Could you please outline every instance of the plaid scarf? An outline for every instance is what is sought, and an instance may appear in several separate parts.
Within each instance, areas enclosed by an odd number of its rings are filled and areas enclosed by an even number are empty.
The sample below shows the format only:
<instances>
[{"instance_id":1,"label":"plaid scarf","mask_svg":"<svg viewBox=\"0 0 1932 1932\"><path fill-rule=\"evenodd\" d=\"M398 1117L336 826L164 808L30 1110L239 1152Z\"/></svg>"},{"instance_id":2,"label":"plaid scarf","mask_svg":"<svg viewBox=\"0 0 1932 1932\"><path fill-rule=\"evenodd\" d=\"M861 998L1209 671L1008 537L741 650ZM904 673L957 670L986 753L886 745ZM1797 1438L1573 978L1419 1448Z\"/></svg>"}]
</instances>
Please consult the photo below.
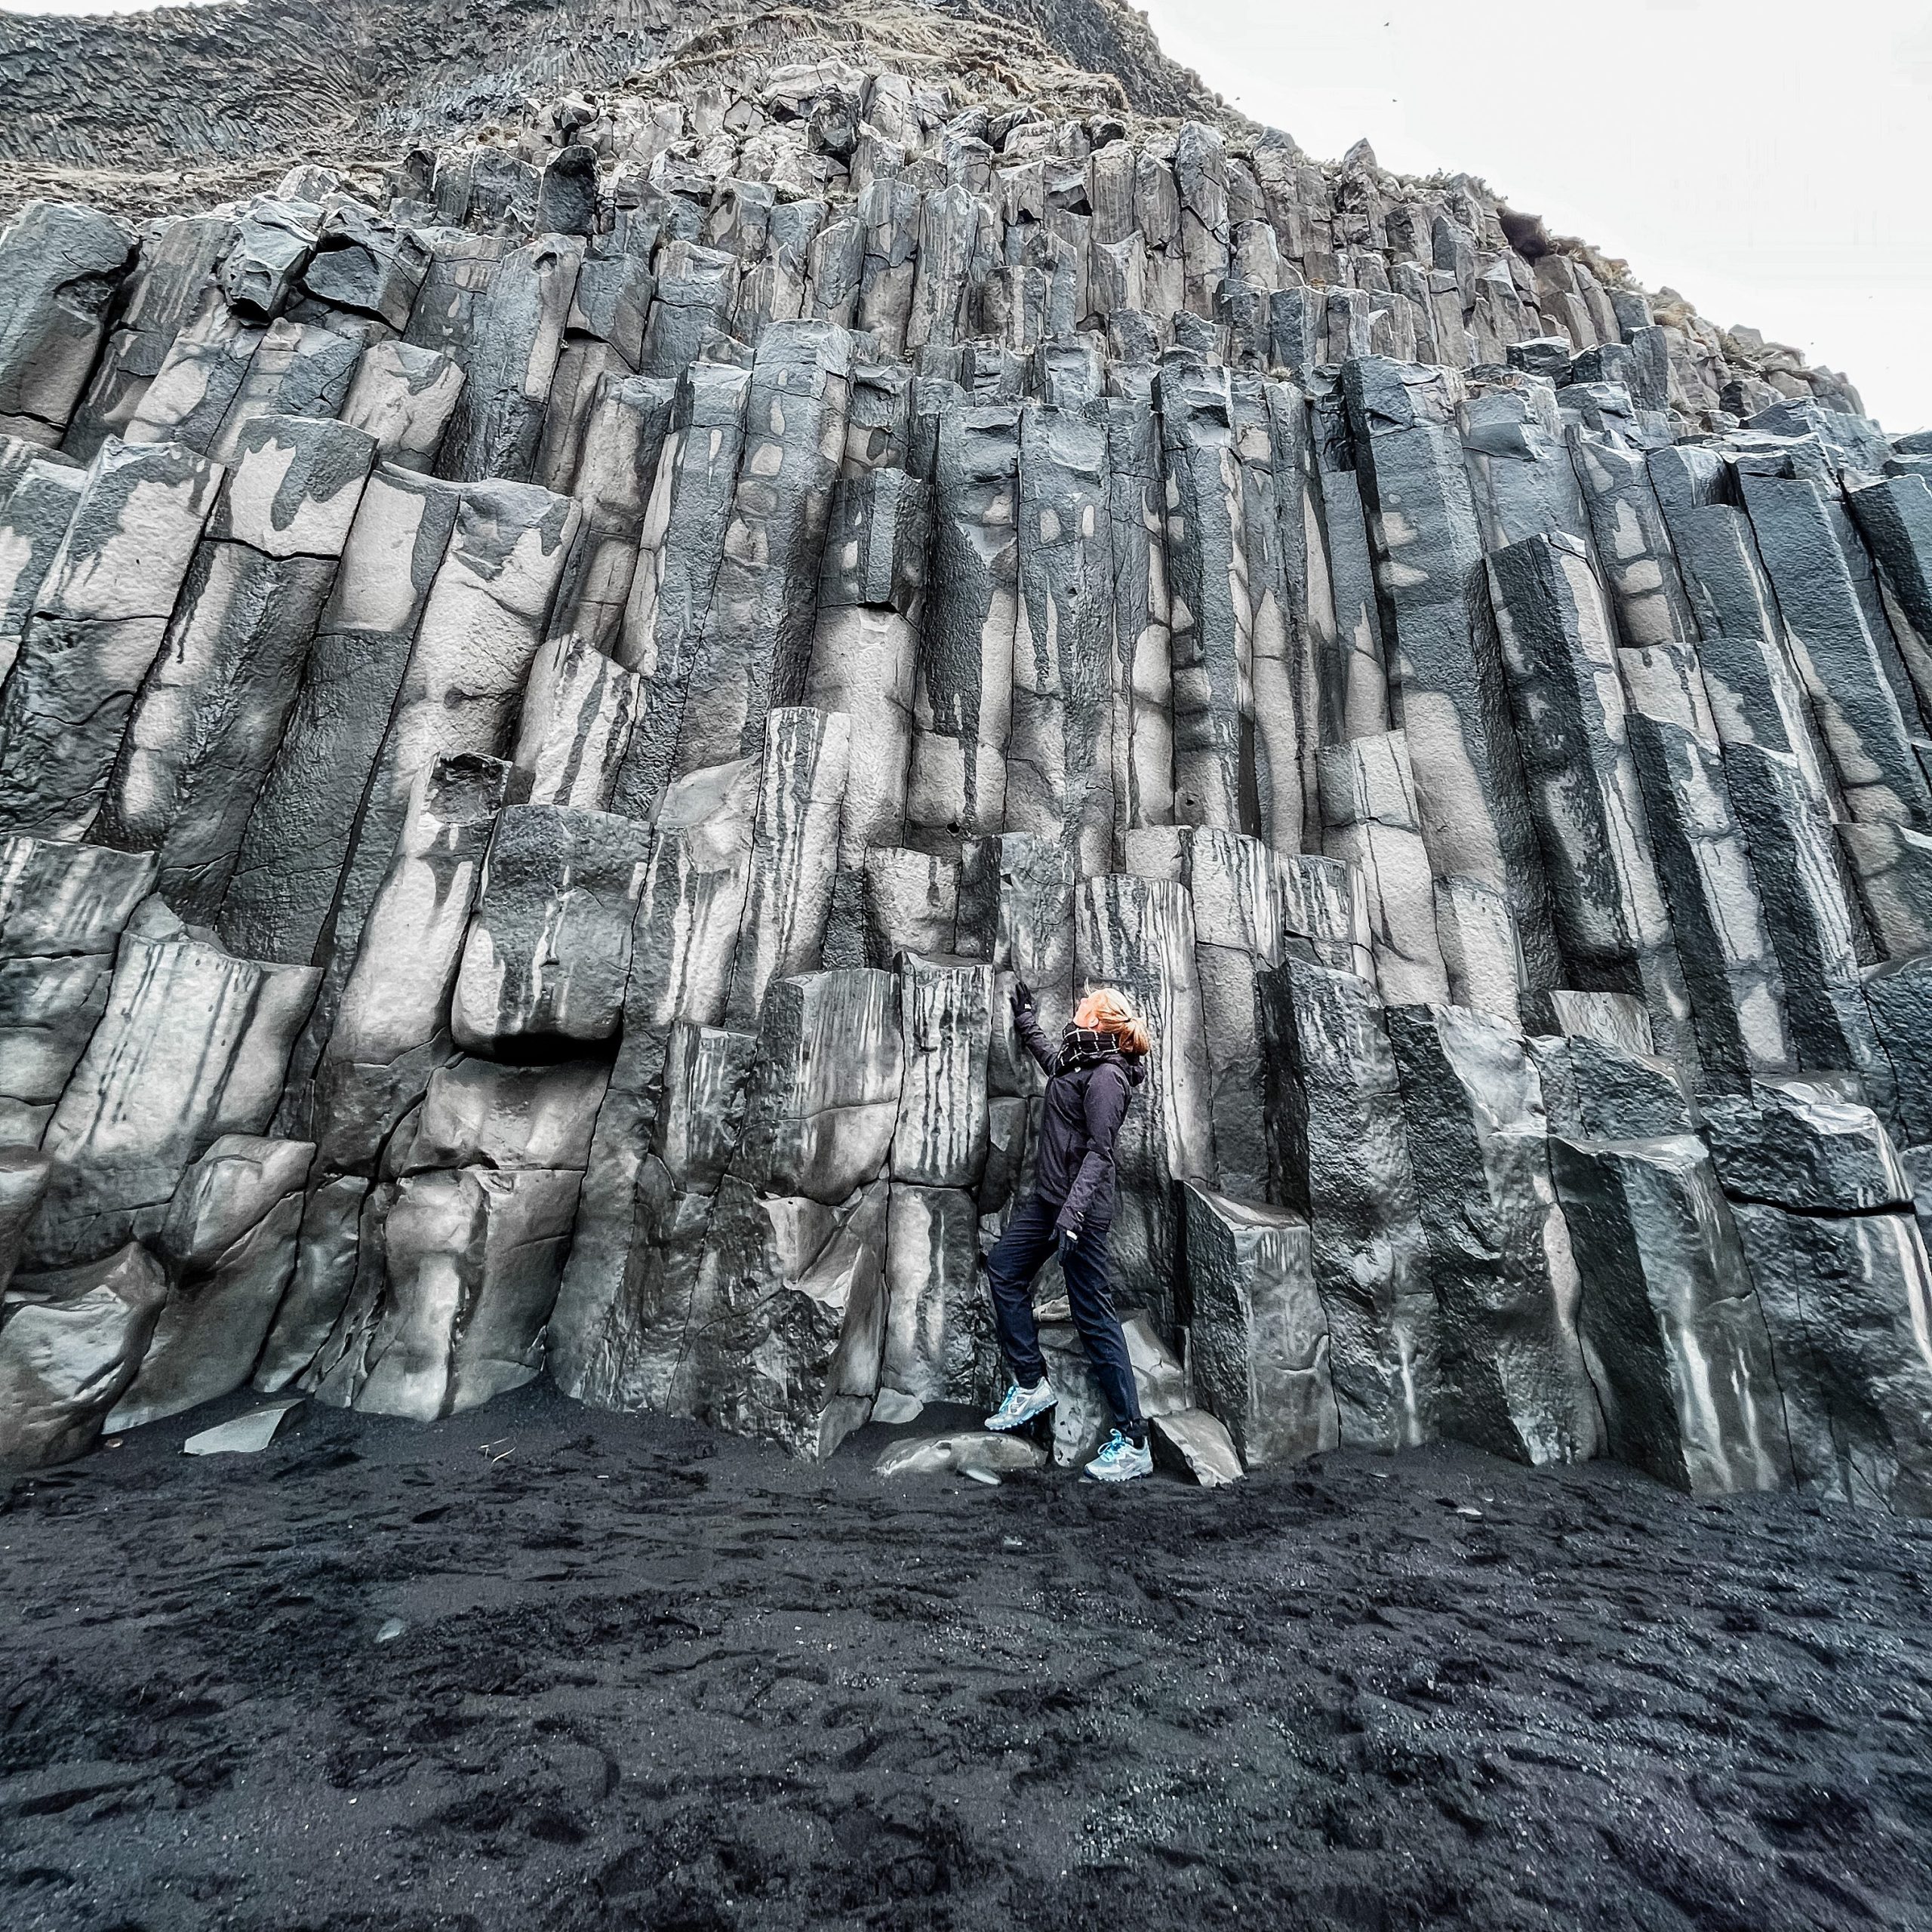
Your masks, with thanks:
<instances>
[{"instance_id":1,"label":"plaid scarf","mask_svg":"<svg viewBox=\"0 0 1932 1932\"><path fill-rule=\"evenodd\" d=\"M1063 1031L1055 1071L1062 1073L1097 1065L1119 1053L1118 1039L1113 1034L1079 1027L1069 1022Z\"/></svg>"}]
</instances>

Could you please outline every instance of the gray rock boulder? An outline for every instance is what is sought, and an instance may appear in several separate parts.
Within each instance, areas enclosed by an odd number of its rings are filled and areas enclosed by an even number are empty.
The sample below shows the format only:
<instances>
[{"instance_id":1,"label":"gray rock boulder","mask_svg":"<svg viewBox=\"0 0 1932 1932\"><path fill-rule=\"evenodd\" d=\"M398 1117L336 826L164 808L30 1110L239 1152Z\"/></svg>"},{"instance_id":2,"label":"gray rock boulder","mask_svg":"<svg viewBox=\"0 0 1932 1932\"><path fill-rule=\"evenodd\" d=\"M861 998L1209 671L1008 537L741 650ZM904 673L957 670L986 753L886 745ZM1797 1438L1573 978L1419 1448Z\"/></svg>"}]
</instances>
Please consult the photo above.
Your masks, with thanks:
<instances>
[{"instance_id":1,"label":"gray rock boulder","mask_svg":"<svg viewBox=\"0 0 1932 1932\"><path fill-rule=\"evenodd\" d=\"M217 1140L182 1179L155 1241L169 1277L168 1294L136 1377L109 1413L105 1426L112 1431L132 1428L183 1411L245 1385L253 1372L294 1269L312 1143L226 1134Z\"/></svg>"},{"instance_id":2,"label":"gray rock boulder","mask_svg":"<svg viewBox=\"0 0 1932 1932\"><path fill-rule=\"evenodd\" d=\"M1084 1345L1063 1300L1038 1305L1040 1341L1050 1380L1058 1398L1052 1417L1052 1460L1061 1469L1078 1469L1094 1456L1118 1420L1106 1399ZM1142 1414L1148 1418L1176 1414L1189 1409L1186 1373L1182 1362L1162 1342L1145 1312L1128 1311L1122 1314L1121 1324Z\"/></svg>"},{"instance_id":3,"label":"gray rock boulder","mask_svg":"<svg viewBox=\"0 0 1932 1932\"><path fill-rule=\"evenodd\" d=\"M106 214L80 206L38 201L29 202L0 239L0 432L50 446L58 444L82 397L106 331L109 309L137 245L128 226Z\"/></svg>"},{"instance_id":4,"label":"gray rock boulder","mask_svg":"<svg viewBox=\"0 0 1932 1932\"><path fill-rule=\"evenodd\" d=\"M1150 1419L1150 1440L1157 1463L1177 1467L1204 1488L1220 1487L1241 1479L1245 1472L1228 1430L1217 1417L1202 1409L1187 1408Z\"/></svg>"},{"instance_id":5,"label":"gray rock boulder","mask_svg":"<svg viewBox=\"0 0 1932 1932\"><path fill-rule=\"evenodd\" d=\"M951 1435L897 1441L881 1454L874 1466L876 1474L888 1478L909 1475L961 1474L980 1471L998 1476L1037 1469L1044 1466L1048 1455L1040 1446L1023 1437L975 1431Z\"/></svg>"},{"instance_id":6,"label":"gray rock boulder","mask_svg":"<svg viewBox=\"0 0 1932 1932\"><path fill-rule=\"evenodd\" d=\"M0 1308L0 1466L36 1469L72 1460L91 1450L102 1433L106 1416L133 1380L165 1299L166 1285L159 1265L140 1244L131 1243L109 1257L80 1266L16 1278Z\"/></svg>"}]
</instances>

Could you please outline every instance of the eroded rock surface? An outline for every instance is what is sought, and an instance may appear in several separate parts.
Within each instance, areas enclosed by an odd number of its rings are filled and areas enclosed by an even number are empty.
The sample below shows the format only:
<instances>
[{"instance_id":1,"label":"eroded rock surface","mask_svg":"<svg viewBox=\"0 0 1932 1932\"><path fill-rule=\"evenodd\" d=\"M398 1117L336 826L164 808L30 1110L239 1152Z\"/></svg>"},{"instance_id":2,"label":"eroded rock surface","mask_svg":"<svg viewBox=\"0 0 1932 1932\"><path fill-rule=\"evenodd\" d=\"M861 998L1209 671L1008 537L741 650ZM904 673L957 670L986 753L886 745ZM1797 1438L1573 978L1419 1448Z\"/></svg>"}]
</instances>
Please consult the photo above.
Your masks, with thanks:
<instances>
[{"instance_id":1,"label":"eroded rock surface","mask_svg":"<svg viewBox=\"0 0 1932 1932\"><path fill-rule=\"evenodd\" d=\"M1392 1452L1449 1436L1541 1465L1614 1454L1697 1492L1780 1486L1914 1513L1932 1507L1932 457L1867 420L1849 383L1546 233L1471 180L1404 180L1361 146L1331 167L1208 95L1115 0L694 16L605 0L471 14L420 0L331 14L252 0L220 11L1 26L0 192L41 186L0 242L0 1238L17 1272L0 1322L4 1439L40 1461L250 1384L428 1420L544 1375L586 1402L700 1419L822 1458L874 1412L994 1401L1001 1379L980 1269L1023 1184L1041 1081L1007 1014L1016 975L1057 1026L1090 985L1131 992L1155 1043L1118 1150L1117 1290L1162 1451L1205 1482L1336 1446ZM1109 1421L1046 1275L1060 1463L1082 1460Z\"/></svg>"}]
</instances>

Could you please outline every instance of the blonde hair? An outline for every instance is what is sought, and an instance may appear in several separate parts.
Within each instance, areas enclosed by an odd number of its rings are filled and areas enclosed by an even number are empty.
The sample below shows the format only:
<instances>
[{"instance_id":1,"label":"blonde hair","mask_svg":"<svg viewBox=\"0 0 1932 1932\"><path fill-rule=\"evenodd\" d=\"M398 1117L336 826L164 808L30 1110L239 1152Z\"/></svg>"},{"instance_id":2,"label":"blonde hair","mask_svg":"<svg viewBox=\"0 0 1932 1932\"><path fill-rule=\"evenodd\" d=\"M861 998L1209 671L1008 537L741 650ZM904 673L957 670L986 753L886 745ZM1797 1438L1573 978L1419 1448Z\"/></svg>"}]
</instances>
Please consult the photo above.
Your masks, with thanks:
<instances>
[{"instance_id":1,"label":"blonde hair","mask_svg":"<svg viewBox=\"0 0 1932 1932\"><path fill-rule=\"evenodd\" d=\"M1121 1051L1131 1055L1143 1056L1151 1052L1152 1040L1149 1031L1131 1000L1118 989L1104 986L1088 989L1075 1014L1075 1023L1081 1028L1115 1035Z\"/></svg>"}]
</instances>

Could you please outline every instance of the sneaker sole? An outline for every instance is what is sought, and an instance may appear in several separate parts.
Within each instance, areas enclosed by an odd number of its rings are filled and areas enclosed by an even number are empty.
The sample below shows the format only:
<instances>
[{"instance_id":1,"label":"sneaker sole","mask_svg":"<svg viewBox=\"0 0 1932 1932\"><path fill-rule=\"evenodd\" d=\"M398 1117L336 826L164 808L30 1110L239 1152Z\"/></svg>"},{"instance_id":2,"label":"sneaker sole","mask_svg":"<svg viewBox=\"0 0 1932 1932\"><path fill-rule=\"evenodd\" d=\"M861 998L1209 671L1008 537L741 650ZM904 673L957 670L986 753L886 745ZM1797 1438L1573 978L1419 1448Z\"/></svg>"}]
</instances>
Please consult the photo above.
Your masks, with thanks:
<instances>
[{"instance_id":1,"label":"sneaker sole","mask_svg":"<svg viewBox=\"0 0 1932 1932\"><path fill-rule=\"evenodd\" d=\"M1098 1473L1090 1467L1082 1472L1088 1478L1104 1484L1117 1486L1134 1480L1144 1479L1152 1474L1151 1467L1120 1473Z\"/></svg>"}]
</instances>

